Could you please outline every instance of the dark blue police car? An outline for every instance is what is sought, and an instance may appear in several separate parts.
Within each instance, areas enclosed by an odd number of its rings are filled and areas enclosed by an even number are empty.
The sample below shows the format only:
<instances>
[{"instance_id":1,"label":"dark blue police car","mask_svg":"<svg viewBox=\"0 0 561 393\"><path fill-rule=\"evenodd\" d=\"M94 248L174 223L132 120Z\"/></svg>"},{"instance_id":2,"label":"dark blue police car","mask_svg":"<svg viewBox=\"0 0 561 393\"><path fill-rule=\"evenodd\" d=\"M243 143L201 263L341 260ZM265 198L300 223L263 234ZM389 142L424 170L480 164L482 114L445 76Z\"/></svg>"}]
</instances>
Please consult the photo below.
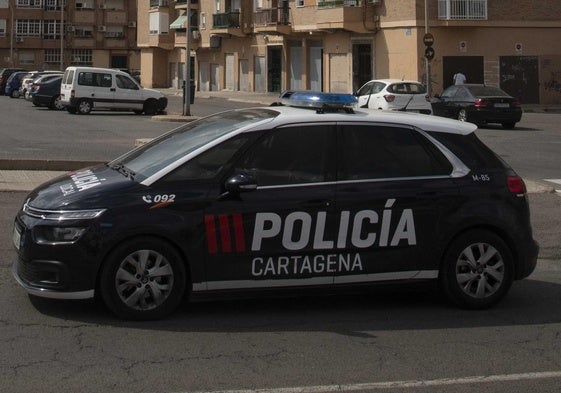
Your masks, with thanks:
<instances>
[{"instance_id":1,"label":"dark blue police car","mask_svg":"<svg viewBox=\"0 0 561 393\"><path fill-rule=\"evenodd\" d=\"M522 179L475 136L476 125L435 117L408 113L354 110L354 96L299 92L283 95L283 105L222 112L182 126L109 163L73 172L44 184L29 194L16 218L13 239L19 255L12 268L17 281L32 295L62 299L84 299L99 294L109 308L120 317L135 319L161 318L174 310L185 296L194 299L241 291L257 293L309 288L334 288L402 280L438 280L447 298L463 308L486 308L496 303L507 293L513 281L526 277L535 269L538 247L532 236L526 190Z\"/></svg>"}]
</instances>

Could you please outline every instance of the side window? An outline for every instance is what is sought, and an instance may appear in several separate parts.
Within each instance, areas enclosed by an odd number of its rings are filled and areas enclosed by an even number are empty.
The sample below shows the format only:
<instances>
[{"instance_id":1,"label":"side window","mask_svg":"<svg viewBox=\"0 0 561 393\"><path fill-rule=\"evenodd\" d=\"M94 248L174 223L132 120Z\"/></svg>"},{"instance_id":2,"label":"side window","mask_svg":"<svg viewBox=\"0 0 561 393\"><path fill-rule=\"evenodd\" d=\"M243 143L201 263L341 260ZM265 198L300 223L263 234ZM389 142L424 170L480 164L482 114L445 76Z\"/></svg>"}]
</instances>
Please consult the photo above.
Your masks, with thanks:
<instances>
[{"instance_id":1,"label":"side window","mask_svg":"<svg viewBox=\"0 0 561 393\"><path fill-rule=\"evenodd\" d=\"M207 180L214 179L229 162L239 150L248 140L247 136L243 135L228 140L202 153L175 170L163 179L164 182L170 182L192 180Z\"/></svg>"},{"instance_id":2,"label":"side window","mask_svg":"<svg viewBox=\"0 0 561 393\"><path fill-rule=\"evenodd\" d=\"M372 89L373 85L372 83L367 83L367 84L363 86L357 91L356 95L359 96L367 95L371 94Z\"/></svg>"},{"instance_id":3,"label":"side window","mask_svg":"<svg viewBox=\"0 0 561 393\"><path fill-rule=\"evenodd\" d=\"M91 72L80 72L78 76L78 83L79 85L99 87L112 87L112 78L111 74Z\"/></svg>"},{"instance_id":4,"label":"side window","mask_svg":"<svg viewBox=\"0 0 561 393\"><path fill-rule=\"evenodd\" d=\"M138 88L136 84L129 78L125 76L121 75L116 75L116 81L117 87L124 89L137 90L138 90Z\"/></svg>"},{"instance_id":5,"label":"side window","mask_svg":"<svg viewBox=\"0 0 561 393\"><path fill-rule=\"evenodd\" d=\"M348 125L343 127L340 148L340 154L338 180L355 180L436 176L449 175L452 170L452 165L432 143L416 131L404 128L377 126L365 126Z\"/></svg>"},{"instance_id":6,"label":"side window","mask_svg":"<svg viewBox=\"0 0 561 393\"><path fill-rule=\"evenodd\" d=\"M325 126L302 126L272 130L253 145L236 166L236 171L244 171L254 176L259 186L317 183L334 180L335 134L332 127Z\"/></svg>"},{"instance_id":7,"label":"side window","mask_svg":"<svg viewBox=\"0 0 561 393\"><path fill-rule=\"evenodd\" d=\"M403 83L396 83L398 84L394 84L388 87L387 91L393 93L398 94L405 94L407 93L407 89L405 84Z\"/></svg>"}]
</instances>

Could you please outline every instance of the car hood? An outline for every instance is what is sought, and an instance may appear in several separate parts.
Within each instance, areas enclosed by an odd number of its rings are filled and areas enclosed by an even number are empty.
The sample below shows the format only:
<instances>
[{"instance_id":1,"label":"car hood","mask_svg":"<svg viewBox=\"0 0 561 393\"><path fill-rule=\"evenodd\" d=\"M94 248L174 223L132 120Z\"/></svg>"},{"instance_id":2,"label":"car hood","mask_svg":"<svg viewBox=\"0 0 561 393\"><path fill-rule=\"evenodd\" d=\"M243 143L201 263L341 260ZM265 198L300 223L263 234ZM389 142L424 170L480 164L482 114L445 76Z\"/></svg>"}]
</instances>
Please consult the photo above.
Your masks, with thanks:
<instances>
[{"instance_id":1,"label":"car hood","mask_svg":"<svg viewBox=\"0 0 561 393\"><path fill-rule=\"evenodd\" d=\"M121 173L104 164L67 173L41 185L31 192L26 200L30 207L47 210L63 210L109 208L122 202L120 196L128 194L132 189L145 187Z\"/></svg>"}]
</instances>

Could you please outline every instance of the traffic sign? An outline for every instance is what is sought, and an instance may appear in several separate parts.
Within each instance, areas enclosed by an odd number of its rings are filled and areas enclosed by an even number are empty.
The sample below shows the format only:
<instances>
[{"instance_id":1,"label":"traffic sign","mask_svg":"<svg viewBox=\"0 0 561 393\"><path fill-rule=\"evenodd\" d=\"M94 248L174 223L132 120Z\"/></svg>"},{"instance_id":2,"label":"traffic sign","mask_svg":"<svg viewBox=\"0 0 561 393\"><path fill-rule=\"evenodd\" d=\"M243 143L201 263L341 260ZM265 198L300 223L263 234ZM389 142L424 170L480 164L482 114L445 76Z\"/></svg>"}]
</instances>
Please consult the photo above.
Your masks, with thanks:
<instances>
[{"instance_id":1,"label":"traffic sign","mask_svg":"<svg viewBox=\"0 0 561 393\"><path fill-rule=\"evenodd\" d=\"M425 50L425 58L430 61L431 60L434 58L435 54L435 50L431 47L427 47Z\"/></svg>"},{"instance_id":2,"label":"traffic sign","mask_svg":"<svg viewBox=\"0 0 561 393\"><path fill-rule=\"evenodd\" d=\"M430 33L426 33L423 37L423 42L427 47L431 47L432 46L434 42L434 38L432 34Z\"/></svg>"}]
</instances>

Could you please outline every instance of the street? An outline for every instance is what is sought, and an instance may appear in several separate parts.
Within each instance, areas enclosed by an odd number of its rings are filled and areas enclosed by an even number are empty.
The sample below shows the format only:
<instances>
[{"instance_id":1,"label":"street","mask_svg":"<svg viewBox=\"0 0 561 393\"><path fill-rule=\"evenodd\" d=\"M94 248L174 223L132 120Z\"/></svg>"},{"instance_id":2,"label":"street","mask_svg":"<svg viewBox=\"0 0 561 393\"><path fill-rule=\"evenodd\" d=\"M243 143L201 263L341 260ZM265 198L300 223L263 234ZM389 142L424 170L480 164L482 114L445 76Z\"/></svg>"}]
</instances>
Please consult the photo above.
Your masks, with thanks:
<instances>
[{"instance_id":1,"label":"street","mask_svg":"<svg viewBox=\"0 0 561 393\"><path fill-rule=\"evenodd\" d=\"M483 311L463 311L446 303L433 285L376 287L367 293L353 293L337 296L263 299L236 299L183 305L170 319L153 322L130 322L117 319L97 301L58 301L29 297L11 276L11 263L17 254L12 244L13 219L26 194L19 192L0 192L0 354L0 392L179 392L278 393L352 391L427 392L558 392L561 385L561 250L559 235L561 224L561 197L555 193L534 193L529 195L535 239L541 244L537 270L528 278L515 283L506 298L494 308ZM30 103L0 96L0 134L3 140L0 159L83 160L107 160L131 148L135 138L153 137L178 125L131 114L105 112L82 116L33 108ZM517 129L508 131L493 126L476 131L480 137L524 177L539 182L561 178L559 114L527 113ZM193 114L204 107L208 110L249 105L211 98L192 108Z\"/></svg>"}]
</instances>

